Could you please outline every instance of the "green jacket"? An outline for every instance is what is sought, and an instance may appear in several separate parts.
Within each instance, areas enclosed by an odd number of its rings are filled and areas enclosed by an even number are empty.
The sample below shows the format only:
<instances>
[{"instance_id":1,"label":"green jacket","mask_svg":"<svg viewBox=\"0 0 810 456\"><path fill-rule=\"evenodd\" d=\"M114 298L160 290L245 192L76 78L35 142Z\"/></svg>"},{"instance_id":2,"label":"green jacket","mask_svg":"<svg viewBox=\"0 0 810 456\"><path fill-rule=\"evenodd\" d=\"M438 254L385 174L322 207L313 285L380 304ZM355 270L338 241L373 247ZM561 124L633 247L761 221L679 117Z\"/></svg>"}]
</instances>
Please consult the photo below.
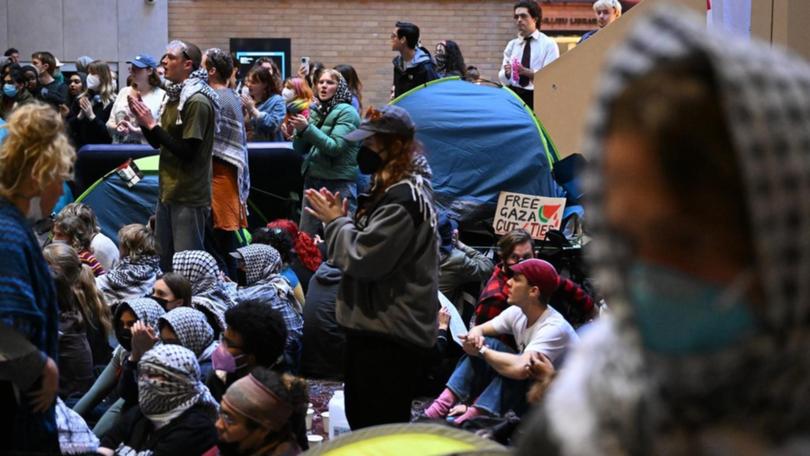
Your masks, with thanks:
<instances>
[{"instance_id":1,"label":"green jacket","mask_svg":"<svg viewBox=\"0 0 810 456\"><path fill-rule=\"evenodd\" d=\"M358 167L356 157L361 143L354 143L343 140L344 136L358 127L360 123L360 118L355 108L348 104L341 103L335 106L327 116L321 127L316 126L321 122L321 115L317 109L312 109L310 113L309 126L302 132L296 133L293 143L294 150L301 154L307 154L302 165L302 176L333 180L356 180L358 173Z\"/></svg>"}]
</instances>

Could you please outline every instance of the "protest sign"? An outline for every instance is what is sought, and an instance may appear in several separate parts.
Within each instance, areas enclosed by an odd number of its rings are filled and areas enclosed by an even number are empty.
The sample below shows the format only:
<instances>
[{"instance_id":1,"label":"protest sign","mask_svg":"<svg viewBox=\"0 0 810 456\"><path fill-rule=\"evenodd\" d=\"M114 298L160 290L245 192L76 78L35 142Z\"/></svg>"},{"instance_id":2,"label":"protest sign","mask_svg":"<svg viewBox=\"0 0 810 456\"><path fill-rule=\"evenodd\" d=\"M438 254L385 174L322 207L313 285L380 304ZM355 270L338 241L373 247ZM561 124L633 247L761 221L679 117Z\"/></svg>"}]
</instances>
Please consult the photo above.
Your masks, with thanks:
<instances>
[{"instance_id":1,"label":"protest sign","mask_svg":"<svg viewBox=\"0 0 810 456\"><path fill-rule=\"evenodd\" d=\"M493 225L496 234L502 235L519 228L526 230L534 239L543 240L549 230L555 230L560 228L565 207L565 198L553 198L509 192L500 192Z\"/></svg>"}]
</instances>

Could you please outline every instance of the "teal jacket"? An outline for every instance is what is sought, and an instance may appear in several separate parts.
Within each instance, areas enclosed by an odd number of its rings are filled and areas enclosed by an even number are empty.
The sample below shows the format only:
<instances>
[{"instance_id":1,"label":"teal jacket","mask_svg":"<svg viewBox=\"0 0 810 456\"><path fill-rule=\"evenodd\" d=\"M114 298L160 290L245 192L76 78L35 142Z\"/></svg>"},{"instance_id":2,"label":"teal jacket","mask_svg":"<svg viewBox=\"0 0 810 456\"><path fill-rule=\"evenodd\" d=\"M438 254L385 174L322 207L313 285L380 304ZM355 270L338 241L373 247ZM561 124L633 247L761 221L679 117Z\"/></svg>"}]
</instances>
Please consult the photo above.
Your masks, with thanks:
<instances>
[{"instance_id":1,"label":"teal jacket","mask_svg":"<svg viewBox=\"0 0 810 456\"><path fill-rule=\"evenodd\" d=\"M293 143L294 150L301 154L307 154L302 165L302 176L332 180L356 180L358 173L358 168L356 157L361 143L354 143L343 140L344 136L358 127L360 123L360 118L356 110L349 104L342 103L335 106L327 116L321 127L316 126L321 122L321 113L316 109L312 109L310 114L309 125L303 132L296 133Z\"/></svg>"}]
</instances>

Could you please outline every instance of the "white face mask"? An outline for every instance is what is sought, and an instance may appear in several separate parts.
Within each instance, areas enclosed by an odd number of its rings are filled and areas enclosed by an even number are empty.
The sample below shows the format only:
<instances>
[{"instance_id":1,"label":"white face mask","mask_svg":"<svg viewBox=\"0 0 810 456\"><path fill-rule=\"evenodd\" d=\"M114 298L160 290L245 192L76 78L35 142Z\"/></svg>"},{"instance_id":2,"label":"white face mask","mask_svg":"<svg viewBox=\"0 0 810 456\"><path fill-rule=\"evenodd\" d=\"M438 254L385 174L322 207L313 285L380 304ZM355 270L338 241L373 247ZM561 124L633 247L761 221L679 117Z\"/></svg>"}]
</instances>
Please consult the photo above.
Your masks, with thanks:
<instances>
[{"instance_id":1,"label":"white face mask","mask_svg":"<svg viewBox=\"0 0 810 456\"><path fill-rule=\"evenodd\" d=\"M86 84L88 89L96 91L99 89L100 85L100 80L98 76L97 75L89 74L86 78Z\"/></svg>"},{"instance_id":2,"label":"white face mask","mask_svg":"<svg viewBox=\"0 0 810 456\"><path fill-rule=\"evenodd\" d=\"M288 102L294 99L295 97L295 93L292 89L286 88L285 87L282 91L282 96L285 101Z\"/></svg>"}]
</instances>

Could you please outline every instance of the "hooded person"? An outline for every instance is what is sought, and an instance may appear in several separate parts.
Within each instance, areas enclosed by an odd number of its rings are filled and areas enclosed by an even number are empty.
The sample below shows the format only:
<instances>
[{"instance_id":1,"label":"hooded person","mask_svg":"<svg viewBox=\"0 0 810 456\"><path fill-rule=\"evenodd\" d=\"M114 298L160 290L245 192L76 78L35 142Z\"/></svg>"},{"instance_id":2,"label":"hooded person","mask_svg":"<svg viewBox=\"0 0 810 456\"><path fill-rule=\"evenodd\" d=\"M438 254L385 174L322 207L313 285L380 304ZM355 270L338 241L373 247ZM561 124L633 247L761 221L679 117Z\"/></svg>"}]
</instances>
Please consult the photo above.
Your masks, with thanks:
<instances>
[{"instance_id":1,"label":"hooded person","mask_svg":"<svg viewBox=\"0 0 810 456\"><path fill-rule=\"evenodd\" d=\"M217 345L214 336L214 332L203 313L198 310L187 307L179 307L163 315L158 321L158 325L163 343L176 343L194 352L200 365L202 378L206 378L211 369L211 356Z\"/></svg>"},{"instance_id":2,"label":"hooded person","mask_svg":"<svg viewBox=\"0 0 810 456\"><path fill-rule=\"evenodd\" d=\"M267 304L283 316L287 329L287 335L284 352L285 362L295 372L300 364L301 348L301 341L303 334L303 327L302 308L296 300L292 289L289 283L280 273L282 264L279 252L271 246L263 244L254 244L238 249L235 253L238 257L239 268L245 272L245 285L238 290L238 302L253 301L259 301Z\"/></svg>"},{"instance_id":3,"label":"hooded person","mask_svg":"<svg viewBox=\"0 0 810 456\"><path fill-rule=\"evenodd\" d=\"M218 315L223 314L229 308L235 305L234 295L224 282L222 274L215 259L207 252L199 250L189 250L175 253L173 257L173 271L186 277L192 283L192 296L201 297L209 300L216 307Z\"/></svg>"},{"instance_id":4,"label":"hooded person","mask_svg":"<svg viewBox=\"0 0 810 456\"><path fill-rule=\"evenodd\" d=\"M138 402L138 362L144 353L158 344L173 344L182 346L192 351L197 357L203 379L212 371L212 355L217 345L214 340L214 332L208 323L204 314L198 310L188 307L178 307L162 315L153 327L154 332L151 341L146 341L146 346L140 346L144 338L133 339L133 354L123 363L123 371L119 385L119 393L128 405Z\"/></svg>"},{"instance_id":5,"label":"hooded person","mask_svg":"<svg viewBox=\"0 0 810 456\"><path fill-rule=\"evenodd\" d=\"M103 454L147 455L170 454L201 454L216 444L217 437L214 425L218 408L216 402L200 379L200 373L197 357L191 350L174 344L161 344L144 353L138 365L138 405L122 415L116 426L102 437L99 452Z\"/></svg>"},{"instance_id":6,"label":"hooded person","mask_svg":"<svg viewBox=\"0 0 810 456\"><path fill-rule=\"evenodd\" d=\"M705 19L682 8L660 8L638 24L608 62L590 124L585 153L590 159L587 196L592 239L591 268L613 314L596 322L560 372L532 422L527 423L521 454L588 454L807 454L810 423L810 366L808 328L810 308L810 231L810 201L806 197L810 184L810 65L756 40L733 39L705 30Z\"/></svg>"},{"instance_id":7,"label":"hooded person","mask_svg":"<svg viewBox=\"0 0 810 456\"><path fill-rule=\"evenodd\" d=\"M343 371L344 353L346 342L346 337L344 331L338 324L336 318L336 302L342 276L342 271L327 261L321 264L310 281L307 296L307 304L304 308L303 318L304 320L302 341L303 345L301 365L301 374L309 378L343 379Z\"/></svg>"},{"instance_id":8,"label":"hooded person","mask_svg":"<svg viewBox=\"0 0 810 456\"><path fill-rule=\"evenodd\" d=\"M139 321L147 325L155 327L159 318L166 312L157 302L149 298L137 298L122 302L117 306L113 319L114 332L119 345L114 349L111 360L96 380L91 388L76 404L72 409L81 415L86 415L115 389L121 379L124 366L132 348L132 336L131 329L135 322ZM101 435L108 430L119 416L124 405L124 400L119 398L104 414L94 427L94 431L97 435Z\"/></svg>"}]
</instances>

